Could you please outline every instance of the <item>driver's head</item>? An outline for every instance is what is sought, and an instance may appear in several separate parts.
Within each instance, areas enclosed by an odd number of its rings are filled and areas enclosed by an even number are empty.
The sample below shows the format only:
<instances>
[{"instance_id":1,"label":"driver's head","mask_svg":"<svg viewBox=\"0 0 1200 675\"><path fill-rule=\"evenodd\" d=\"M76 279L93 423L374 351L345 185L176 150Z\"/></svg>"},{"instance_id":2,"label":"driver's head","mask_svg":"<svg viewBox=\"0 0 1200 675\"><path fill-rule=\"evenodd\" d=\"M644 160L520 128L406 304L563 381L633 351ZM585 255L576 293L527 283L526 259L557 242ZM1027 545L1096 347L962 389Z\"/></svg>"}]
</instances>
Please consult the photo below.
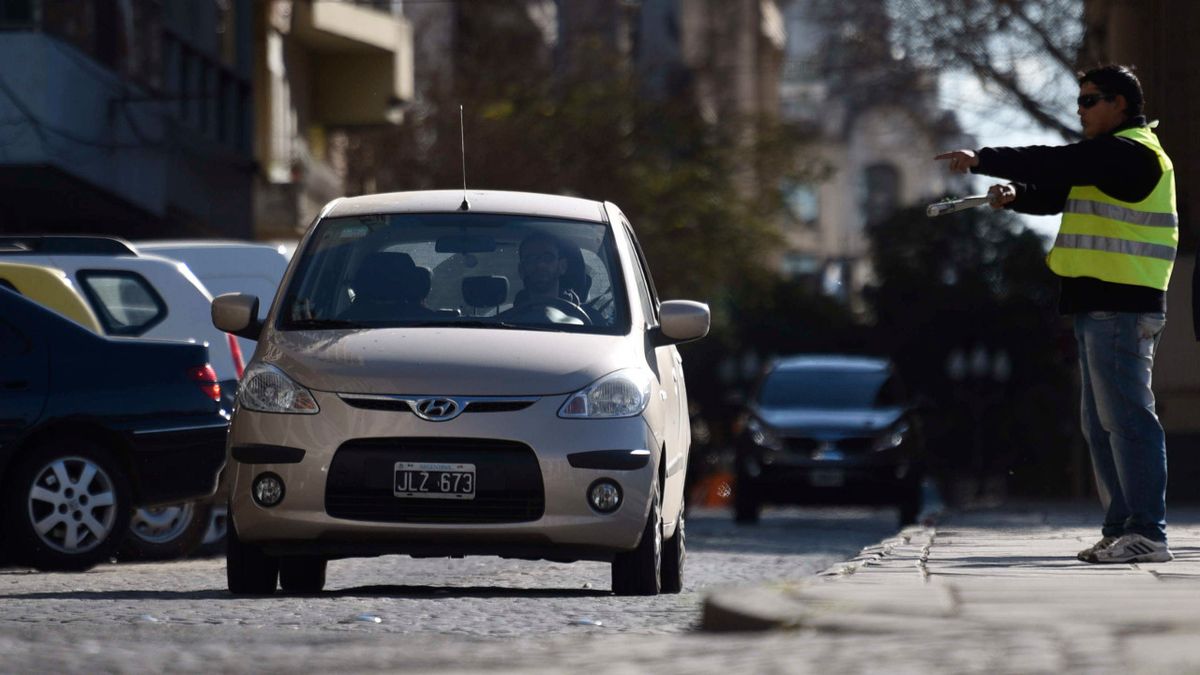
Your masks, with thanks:
<instances>
[{"instance_id":1,"label":"driver's head","mask_svg":"<svg viewBox=\"0 0 1200 675\"><path fill-rule=\"evenodd\" d=\"M538 232L526 237L519 246L519 271L526 289L536 295L558 296L560 277L566 272L567 264L561 253L560 246L555 238L547 234Z\"/></svg>"}]
</instances>

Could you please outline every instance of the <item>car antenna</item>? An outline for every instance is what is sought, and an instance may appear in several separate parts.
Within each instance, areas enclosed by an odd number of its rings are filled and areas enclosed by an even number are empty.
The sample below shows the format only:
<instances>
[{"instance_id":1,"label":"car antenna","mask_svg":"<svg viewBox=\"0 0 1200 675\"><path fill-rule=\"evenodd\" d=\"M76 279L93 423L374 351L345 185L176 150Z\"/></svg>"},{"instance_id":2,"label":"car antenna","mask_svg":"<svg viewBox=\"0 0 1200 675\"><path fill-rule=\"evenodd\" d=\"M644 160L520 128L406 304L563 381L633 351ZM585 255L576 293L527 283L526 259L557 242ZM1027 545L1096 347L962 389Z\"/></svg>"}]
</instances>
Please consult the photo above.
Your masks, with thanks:
<instances>
[{"instance_id":1,"label":"car antenna","mask_svg":"<svg viewBox=\"0 0 1200 675\"><path fill-rule=\"evenodd\" d=\"M460 137L462 160L463 184L464 198L458 210L467 211L471 208L467 196L467 183L465 157L465 127L463 119L463 105L460 103Z\"/></svg>"}]
</instances>

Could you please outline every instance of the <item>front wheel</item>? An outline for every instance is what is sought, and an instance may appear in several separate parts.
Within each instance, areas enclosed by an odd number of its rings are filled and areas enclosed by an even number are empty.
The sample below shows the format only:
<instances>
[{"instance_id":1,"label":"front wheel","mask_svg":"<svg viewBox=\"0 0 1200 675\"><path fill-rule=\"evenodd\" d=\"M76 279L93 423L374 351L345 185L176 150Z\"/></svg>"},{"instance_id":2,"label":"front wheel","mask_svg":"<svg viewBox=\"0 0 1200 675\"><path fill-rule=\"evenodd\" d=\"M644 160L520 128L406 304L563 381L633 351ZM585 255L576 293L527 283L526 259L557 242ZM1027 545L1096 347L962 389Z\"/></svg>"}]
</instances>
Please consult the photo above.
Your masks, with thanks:
<instances>
[{"instance_id":1,"label":"front wheel","mask_svg":"<svg viewBox=\"0 0 1200 675\"><path fill-rule=\"evenodd\" d=\"M617 554L612 564L612 589L615 594L623 596L639 595L646 596L659 594L662 589L662 566L663 546L661 504L658 482L654 480L651 491L651 506L640 542L634 550Z\"/></svg>"},{"instance_id":2,"label":"front wheel","mask_svg":"<svg viewBox=\"0 0 1200 675\"><path fill-rule=\"evenodd\" d=\"M279 572L280 586L283 591L291 593L318 593L323 589L326 579L327 562L324 558L312 557L292 557L279 560Z\"/></svg>"},{"instance_id":3,"label":"front wheel","mask_svg":"<svg viewBox=\"0 0 1200 675\"><path fill-rule=\"evenodd\" d=\"M280 562L278 558L266 555L258 546L241 541L237 534L235 525L231 520L226 534L227 554L227 580L228 590L235 595L271 595L276 591L280 569Z\"/></svg>"},{"instance_id":4,"label":"front wheel","mask_svg":"<svg viewBox=\"0 0 1200 675\"><path fill-rule=\"evenodd\" d=\"M126 474L109 450L92 442L78 438L60 437L38 446L18 464L11 477L5 497L5 514L6 532L16 559L43 571L79 571L88 569L109 558L126 533L132 509L132 492Z\"/></svg>"},{"instance_id":5,"label":"front wheel","mask_svg":"<svg viewBox=\"0 0 1200 675\"><path fill-rule=\"evenodd\" d=\"M686 557L685 516L681 509L675 531L673 536L665 540L662 561L661 589L663 593L675 594L682 592L683 580L683 574Z\"/></svg>"}]
</instances>

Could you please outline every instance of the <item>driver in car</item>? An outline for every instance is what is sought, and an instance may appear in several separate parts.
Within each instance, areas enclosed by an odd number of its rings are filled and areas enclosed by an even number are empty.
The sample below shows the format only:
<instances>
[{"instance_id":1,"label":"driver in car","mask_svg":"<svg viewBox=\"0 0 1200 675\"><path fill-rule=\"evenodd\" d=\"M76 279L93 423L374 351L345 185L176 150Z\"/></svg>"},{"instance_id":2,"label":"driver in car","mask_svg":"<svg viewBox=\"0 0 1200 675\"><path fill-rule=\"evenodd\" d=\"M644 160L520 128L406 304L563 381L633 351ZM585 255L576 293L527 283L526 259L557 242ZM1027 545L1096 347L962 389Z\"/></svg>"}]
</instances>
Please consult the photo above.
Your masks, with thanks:
<instances>
[{"instance_id":1,"label":"driver in car","mask_svg":"<svg viewBox=\"0 0 1200 675\"><path fill-rule=\"evenodd\" d=\"M519 246L519 264L518 269L523 281L524 289L515 299L518 304L538 303L556 299L566 300L575 305L580 305L580 298L570 289L561 287L561 279L567 269L567 261L562 257L559 244L552 236L541 232L537 232L525 238Z\"/></svg>"}]
</instances>

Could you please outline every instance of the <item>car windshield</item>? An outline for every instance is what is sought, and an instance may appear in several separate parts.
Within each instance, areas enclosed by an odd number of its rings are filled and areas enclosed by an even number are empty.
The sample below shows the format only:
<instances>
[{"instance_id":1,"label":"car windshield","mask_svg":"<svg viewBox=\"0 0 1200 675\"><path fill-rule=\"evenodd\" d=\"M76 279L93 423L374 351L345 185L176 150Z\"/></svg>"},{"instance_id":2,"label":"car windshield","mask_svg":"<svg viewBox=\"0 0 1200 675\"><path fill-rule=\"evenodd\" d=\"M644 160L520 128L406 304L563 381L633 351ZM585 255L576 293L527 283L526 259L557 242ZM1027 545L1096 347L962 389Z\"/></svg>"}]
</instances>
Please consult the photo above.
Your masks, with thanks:
<instances>
[{"instance_id":1,"label":"car windshield","mask_svg":"<svg viewBox=\"0 0 1200 675\"><path fill-rule=\"evenodd\" d=\"M612 231L603 223L496 214L440 213L436 214L400 214L329 218L321 221L305 247L286 294L277 326L282 330L339 329L426 326L449 326L626 334L631 325Z\"/></svg>"},{"instance_id":2,"label":"car windshield","mask_svg":"<svg viewBox=\"0 0 1200 675\"><path fill-rule=\"evenodd\" d=\"M902 397L898 383L889 373L882 371L853 371L826 369L796 371L777 370L770 373L761 386L757 402L763 407L776 408L855 409L896 406L901 404Z\"/></svg>"}]
</instances>

